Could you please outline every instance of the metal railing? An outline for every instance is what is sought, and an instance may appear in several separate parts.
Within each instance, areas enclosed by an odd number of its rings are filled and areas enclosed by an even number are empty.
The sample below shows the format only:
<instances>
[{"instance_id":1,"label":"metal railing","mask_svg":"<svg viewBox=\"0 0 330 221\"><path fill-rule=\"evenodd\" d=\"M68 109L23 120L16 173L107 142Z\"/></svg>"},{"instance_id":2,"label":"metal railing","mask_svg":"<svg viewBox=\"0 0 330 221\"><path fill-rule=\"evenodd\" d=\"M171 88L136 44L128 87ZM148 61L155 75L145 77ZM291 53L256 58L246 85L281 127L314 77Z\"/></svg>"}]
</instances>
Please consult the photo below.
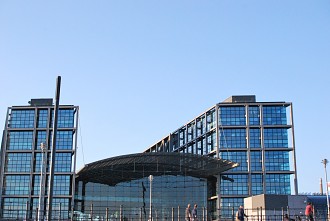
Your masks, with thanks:
<instances>
[{"instance_id":1,"label":"metal railing","mask_svg":"<svg viewBox=\"0 0 330 221\"><path fill-rule=\"evenodd\" d=\"M91 204L89 208L81 211L75 210L62 210L60 206L55 206L52 208L59 208L52 210L52 221L102 221L181 221L185 220L185 207L180 207L180 206L169 208L152 208L151 213L150 212L149 208L136 208L120 206L118 207L98 207L92 204ZM305 208L293 208L285 207L287 208L265 209L261 207L254 209L245 209L246 221L308 221L304 215ZM20 220L25 221L46 220L46 216L38 217L38 214L46 214L45 211L41 212L37 209L33 210L23 210L12 208L2 210L0 220ZM215 220L232 221L237 221L235 216L237 209L233 207L221 208L222 214L219 218L216 212L209 211L204 207L198 209L198 221L211 221ZM316 209L314 211L314 221L327 221L327 213L326 208L324 210ZM288 219L283 218L287 215ZM149 214L153 215L151 218Z\"/></svg>"}]
</instances>

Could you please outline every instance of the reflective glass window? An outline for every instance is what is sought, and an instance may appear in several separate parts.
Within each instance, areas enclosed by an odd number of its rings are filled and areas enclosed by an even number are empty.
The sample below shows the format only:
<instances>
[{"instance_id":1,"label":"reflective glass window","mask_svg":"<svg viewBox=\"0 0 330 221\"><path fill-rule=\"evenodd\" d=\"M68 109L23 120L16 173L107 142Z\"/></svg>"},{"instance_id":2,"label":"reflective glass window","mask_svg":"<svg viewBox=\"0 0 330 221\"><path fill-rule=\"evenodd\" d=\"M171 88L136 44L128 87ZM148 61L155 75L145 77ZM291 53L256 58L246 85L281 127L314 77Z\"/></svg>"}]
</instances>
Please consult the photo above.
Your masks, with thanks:
<instances>
[{"instance_id":1,"label":"reflective glass window","mask_svg":"<svg viewBox=\"0 0 330 221\"><path fill-rule=\"evenodd\" d=\"M37 139L35 143L35 149L36 149L40 150L41 148L41 143L45 143L43 144L47 146L47 135L46 131L37 131L37 137L36 137Z\"/></svg>"},{"instance_id":2,"label":"reflective glass window","mask_svg":"<svg viewBox=\"0 0 330 221\"><path fill-rule=\"evenodd\" d=\"M261 174L252 174L251 177L251 185L252 195L256 195L264 193L263 192L263 178Z\"/></svg>"},{"instance_id":3,"label":"reflective glass window","mask_svg":"<svg viewBox=\"0 0 330 221\"><path fill-rule=\"evenodd\" d=\"M37 172L41 172L42 157L42 153L36 153L35 156L34 167L34 171ZM48 158L46 159L47 161L46 171L49 172L49 166L50 156L48 153Z\"/></svg>"},{"instance_id":4,"label":"reflective glass window","mask_svg":"<svg viewBox=\"0 0 330 221\"><path fill-rule=\"evenodd\" d=\"M250 106L249 109L249 125L260 125L260 110L258 106Z\"/></svg>"},{"instance_id":5,"label":"reflective glass window","mask_svg":"<svg viewBox=\"0 0 330 221\"><path fill-rule=\"evenodd\" d=\"M234 197L236 198L229 197L231 198L223 198L221 199L222 217L229 218L230 221L232 217L232 210L236 211L237 209L240 205L244 205L244 198L240 198Z\"/></svg>"},{"instance_id":6,"label":"reflective glass window","mask_svg":"<svg viewBox=\"0 0 330 221\"><path fill-rule=\"evenodd\" d=\"M8 153L6 157L5 170L7 172L30 172L31 170L31 153Z\"/></svg>"},{"instance_id":7,"label":"reflective glass window","mask_svg":"<svg viewBox=\"0 0 330 221\"><path fill-rule=\"evenodd\" d=\"M9 127L12 128L34 128L34 123L35 111L33 110L12 110L11 113L9 121Z\"/></svg>"},{"instance_id":8,"label":"reflective glass window","mask_svg":"<svg viewBox=\"0 0 330 221\"><path fill-rule=\"evenodd\" d=\"M239 163L239 166L233 169L230 170L233 171L248 171L247 156L247 152L245 151L235 152L231 152L227 151L229 152L221 152L221 158L225 160L228 160Z\"/></svg>"},{"instance_id":9,"label":"reflective glass window","mask_svg":"<svg viewBox=\"0 0 330 221\"><path fill-rule=\"evenodd\" d=\"M288 134L287 129L277 128L265 128L264 131L264 144L265 148L287 148L288 146Z\"/></svg>"},{"instance_id":10,"label":"reflective glass window","mask_svg":"<svg viewBox=\"0 0 330 221\"><path fill-rule=\"evenodd\" d=\"M73 128L74 126L74 115L75 111L72 109L60 109L58 113L58 128ZM52 110L51 123L51 127L53 127L53 124L54 110Z\"/></svg>"},{"instance_id":11,"label":"reflective glass window","mask_svg":"<svg viewBox=\"0 0 330 221\"><path fill-rule=\"evenodd\" d=\"M213 151L214 149L215 151L216 139L216 134L214 130L213 132L209 133L211 134L208 134L206 138L207 145L206 149L207 147L207 153L209 153Z\"/></svg>"},{"instance_id":12,"label":"reflective glass window","mask_svg":"<svg viewBox=\"0 0 330 221\"><path fill-rule=\"evenodd\" d=\"M56 149L59 150L71 150L73 147L73 131L59 131L57 132L56 145ZM50 132L50 136L49 139L50 145L49 143L50 149L52 146L52 132Z\"/></svg>"},{"instance_id":13,"label":"reflective glass window","mask_svg":"<svg viewBox=\"0 0 330 221\"><path fill-rule=\"evenodd\" d=\"M5 195L28 195L29 193L29 186L30 180L28 175L6 175L4 181L4 191Z\"/></svg>"},{"instance_id":14,"label":"reflective glass window","mask_svg":"<svg viewBox=\"0 0 330 221\"><path fill-rule=\"evenodd\" d=\"M69 153L56 153L55 160L56 161L55 166L55 172L71 172L72 157L71 155L73 154Z\"/></svg>"},{"instance_id":15,"label":"reflective glass window","mask_svg":"<svg viewBox=\"0 0 330 221\"><path fill-rule=\"evenodd\" d=\"M39 210L39 198L37 197L33 198L32 199L32 203L31 201L32 205L32 209L31 213L32 211L32 217L35 219L33 220L37 220L37 213L36 215L37 207ZM46 205L46 200L45 198L45 204L43 205Z\"/></svg>"},{"instance_id":16,"label":"reflective glass window","mask_svg":"<svg viewBox=\"0 0 330 221\"><path fill-rule=\"evenodd\" d=\"M207 152L205 146L205 139L203 138L201 138L197 140L197 154L203 155L207 154Z\"/></svg>"},{"instance_id":17,"label":"reflective glass window","mask_svg":"<svg viewBox=\"0 0 330 221\"><path fill-rule=\"evenodd\" d=\"M278 194L289 195L291 194L290 179L290 175L288 174L267 174L266 177L266 194Z\"/></svg>"},{"instance_id":18,"label":"reflective glass window","mask_svg":"<svg viewBox=\"0 0 330 221\"><path fill-rule=\"evenodd\" d=\"M261 133L259 128L251 128L249 131L249 136L250 134L249 140L250 148L261 148Z\"/></svg>"},{"instance_id":19,"label":"reflective glass window","mask_svg":"<svg viewBox=\"0 0 330 221\"><path fill-rule=\"evenodd\" d=\"M215 127L216 126L215 111L213 108L212 110L206 113L206 127L207 131L209 131Z\"/></svg>"},{"instance_id":20,"label":"reflective glass window","mask_svg":"<svg viewBox=\"0 0 330 221\"><path fill-rule=\"evenodd\" d=\"M69 199L67 198L55 198L57 197L53 198L53 203L52 210L53 208L52 216L54 219L63 220L70 220L68 219L72 217L68 216L70 215L68 211L72 210L71 209L69 206Z\"/></svg>"},{"instance_id":21,"label":"reflective glass window","mask_svg":"<svg viewBox=\"0 0 330 221\"><path fill-rule=\"evenodd\" d=\"M186 143L186 130L187 129L183 128L179 130L179 144L180 148L182 146Z\"/></svg>"},{"instance_id":22,"label":"reflective glass window","mask_svg":"<svg viewBox=\"0 0 330 221\"><path fill-rule=\"evenodd\" d=\"M197 136L199 136L205 133L206 129L205 128L205 117L200 117L202 118L197 118L196 121L197 123L196 124Z\"/></svg>"},{"instance_id":23,"label":"reflective glass window","mask_svg":"<svg viewBox=\"0 0 330 221\"><path fill-rule=\"evenodd\" d=\"M195 125L196 124L192 123L188 125L187 128L187 136L188 142L194 139L195 137Z\"/></svg>"},{"instance_id":24,"label":"reflective glass window","mask_svg":"<svg viewBox=\"0 0 330 221\"><path fill-rule=\"evenodd\" d=\"M247 148L246 133L246 129L223 129L225 130L220 129L220 148Z\"/></svg>"},{"instance_id":25,"label":"reflective glass window","mask_svg":"<svg viewBox=\"0 0 330 221\"><path fill-rule=\"evenodd\" d=\"M48 116L48 111L46 108L45 110L41 109L43 110L38 110L38 116L37 127L40 128L47 128Z\"/></svg>"},{"instance_id":26,"label":"reflective glass window","mask_svg":"<svg viewBox=\"0 0 330 221\"><path fill-rule=\"evenodd\" d=\"M54 177L54 181L53 194L56 195L69 195L70 193L71 179L70 175L55 175Z\"/></svg>"},{"instance_id":27,"label":"reflective glass window","mask_svg":"<svg viewBox=\"0 0 330 221\"><path fill-rule=\"evenodd\" d=\"M263 124L266 125L285 125L287 124L286 111L286 107L282 106L264 106L263 109Z\"/></svg>"},{"instance_id":28,"label":"reflective glass window","mask_svg":"<svg viewBox=\"0 0 330 221\"><path fill-rule=\"evenodd\" d=\"M42 155L41 153L36 153L35 155L34 168L34 172L39 172L41 171L41 167Z\"/></svg>"},{"instance_id":29,"label":"reflective glass window","mask_svg":"<svg viewBox=\"0 0 330 221\"><path fill-rule=\"evenodd\" d=\"M225 126L246 125L245 108L244 106L241 107L220 107L219 112L220 116L219 117L219 124Z\"/></svg>"},{"instance_id":30,"label":"reflective glass window","mask_svg":"<svg viewBox=\"0 0 330 221\"><path fill-rule=\"evenodd\" d=\"M149 211L150 195L150 182L147 176L141 179L120 183L114 186L105 185L89 182L83 187L80 183L79 188L79 192L76 199L80 200L84 200L84 202L78 206L77 210L87 210L91 208L93 202L95 215L104 214L105 209L109 207L109 215L114 219L119 217L120 206L122 206L125 216L129 220L139 220L141 208L143 217L147 216ZM153 213L158 215L159 220L169 220L172 212L171 208L175 207L175 217L178 217L177 209L180 205L180 212L181 220L183 220L185 209L188 203L195 204L198 204L198 208L207 207L207 182L205 179L201 179L185 176L178 176L165 175L161 176L154 176L152 183L152 203Z\"/></svg>"},{"instance_id":31,"label":"reflective glass window","mask_svg":"<svg viewBox=\"0 0 330 221\"><path fill-rule=\"evenodd\" d=\"M171 139L173 151L179 148L178 138L179 134L178 136L178 131L177 131L173 133L171 137Z\"/></svg>"},{"instance_id":32,"label":"reflective glass window","mask_svg":"<svg viewBox=\"0 0 330 221\"><path fill-rule=\"evenodd\" d=\"M266 151L265 154L265 163L266 171L289 171L290 169L289 158L289 154L288 152L280 151Z\"/></svg>"},{"instance_id":33,"label":"reflective glass window","mask_svg":"<svg viewBox=\"0 0 330 221\"><path fill-rule=\"evenodd\" d=\"M250 159L251 157L250 162L251 170L252 172L257 171L262 171L262 152L260 151L251 151L250 154Z\"/></svg>"},{"instance_id":34,"label":"reflective glass window","mask_svg":"<svg viewBox=\"0 0 330 221\"><path fill-rule=\"evenodd\" d=\"M11 150L30 150L32 149L33 137L33 132L31 131L10 131L9 134L8 149Z\"/></svg>"},{"instance_id":35,"label":"reflective glass window","mask_svg":"<svg viewBox=\"0 0 330 221\"><path fill-rule=\"evenodd\" d=\"M7 198L3 198L2 212L2 216L3 220L25 220L26 216L26 204L28 200L28 198L9 198L5 197Z\"/></svg>"},{"instance_id":36,"label":"reflective glass window","mask_svg":"<svg viewBox=\"0 0 330 221\"><path fill-rule=\"evenodd\" d=\"M191 143L187 145L189 146L186 147L186 153L191 153L196 154L195 143Z\"/></svg>"},{"instance_id":37,"label":"reflective glass window","mask_svg":"<svg viewBox=\"0 0 330 221\"><path fill-rule=\"evenodd\" d=\"M248 194L248 175L242 174L229 174L225 176L227 176L230 178L234 179L234 182L232 182L224 180L221 183L221 194L226 195L244 195Z\"/></svg>"},{"instance_id":38,"label":"reflective glass window","mask_svg":"<svg viewBox=\"0 0 330 221\"><path fill-rule=\"evenodd\" d=\"M36 195L38 196L40 193L40 177L42 176L38 175L34 175L36 176L33 176L33 193L31 194Z\"/></svg>"}]
</instances>

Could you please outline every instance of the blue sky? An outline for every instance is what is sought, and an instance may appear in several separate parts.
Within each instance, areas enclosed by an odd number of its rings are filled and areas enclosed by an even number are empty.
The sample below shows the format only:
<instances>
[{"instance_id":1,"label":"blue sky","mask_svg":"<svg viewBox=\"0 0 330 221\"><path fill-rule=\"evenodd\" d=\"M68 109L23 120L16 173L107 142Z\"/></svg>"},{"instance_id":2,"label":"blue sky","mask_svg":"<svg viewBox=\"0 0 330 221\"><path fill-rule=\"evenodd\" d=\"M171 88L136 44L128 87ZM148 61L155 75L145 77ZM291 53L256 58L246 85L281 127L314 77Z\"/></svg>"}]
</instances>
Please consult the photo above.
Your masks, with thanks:
<instances>
[{"instance_id":1,"label":"blue sky","mask_svg":"<svg viewBox=\"0 0 330 221\"><path fill-rule=\"evenodd\" d=\"M1 0L0 5L0 121L4 127L7 106L24 105L32 98L55 97L56 76L62 75L61 104L72 104L80 106L80 128L78 158L78 169L84 164L109 157L142 151L210 107L232 95L256 95L258 101L285 101L293 103L298 172L299 192L319 192L319 179L324 177L324 170L320 160L326 158L330 160L329 119L330 71L330 2L326 0L311 1L297 0L235 0L197 1L193 0L167 1L163 0L83 1L73 0L69 1Z\"/></svg>"}]
</instances>

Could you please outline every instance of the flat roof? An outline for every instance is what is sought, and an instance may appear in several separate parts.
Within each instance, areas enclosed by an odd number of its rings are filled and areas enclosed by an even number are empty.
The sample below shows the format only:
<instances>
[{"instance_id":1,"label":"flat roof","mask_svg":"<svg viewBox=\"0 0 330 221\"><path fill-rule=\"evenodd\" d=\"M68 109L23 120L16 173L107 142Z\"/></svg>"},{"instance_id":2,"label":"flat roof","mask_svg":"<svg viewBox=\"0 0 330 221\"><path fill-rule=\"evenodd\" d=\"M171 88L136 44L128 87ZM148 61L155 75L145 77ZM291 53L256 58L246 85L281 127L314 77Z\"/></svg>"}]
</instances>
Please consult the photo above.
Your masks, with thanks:
<instances>
[{"instance_id":1,"label":"flat roof","mask_svg":"<svg viewBox=\"0 0 330 221\"><path fill-rule=\"evenodd\" d=\"M81 181L105 184L113 186L119 183L143 178L151 175L155 176L170 175L175 175L190 176L198 178L206 178L217 175L238 166L239 164L231 161L205 156L187 153L167 152L148 152L146 153L142 153L132 154L114 157L94 162L86 165L77 173L76 180Z\"/></svg>"}]
</instances>

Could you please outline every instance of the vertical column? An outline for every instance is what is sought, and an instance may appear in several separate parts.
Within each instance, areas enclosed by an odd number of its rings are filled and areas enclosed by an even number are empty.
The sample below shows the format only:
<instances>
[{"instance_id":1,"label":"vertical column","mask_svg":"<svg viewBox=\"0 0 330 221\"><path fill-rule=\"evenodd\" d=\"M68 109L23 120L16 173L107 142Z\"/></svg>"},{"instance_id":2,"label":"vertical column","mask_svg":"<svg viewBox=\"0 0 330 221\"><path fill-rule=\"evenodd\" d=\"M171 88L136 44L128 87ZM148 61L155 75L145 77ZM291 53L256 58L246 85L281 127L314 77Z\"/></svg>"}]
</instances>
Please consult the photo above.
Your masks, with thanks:
<instances>
[{"instance_id":1,"label":"vertical column","mask_svg":"<svg viewBox=\"0 0 330 221\"><path fill-rule=\"evenodd\" d=\"M215 111L216 129L216 155L219 160L220 158L220 142L219 125L219 108L218 103L215 107ZM220 173L217 177L217 210L218 220L221 220L221 175Z\"/></svg>"},{"instance_id":2,"label":"vertical column","mask_svg":"<svg viewBox=\"0 0 330 221\"><path fill-rule=\"evenodd\" d=\"M293 159L294 175L294 181L295 195L298 195L298 188L297 173L296 158L295 141L294 128L293 115L293 111L292 102L290 105L290 121L292 133L292 141L293 155Z\"/></svg>"},{"instance_id":3,"label":"vertical column","mask_svg":"<svg viewBox=\"0 0 330 221\"><path fill-rule=\"evenodd\" d=\"M221 175L220 173L217 177L217 211L218 219L216 219L220 221L221 219L221 214L222 216L221 209Z\"/></svg>"},{"instance_id":4,"label":"vertical column","mask_svg":"<svg viewBox=\"0 0 330 221\"><path fill-rule=\"evenodd\" d=\"M219 160L220 156L220 141L219 126L219 106L217 105L215 106L215 110L216 118L215 116L216 124L216 155Z\"/></svg>"},{"instance_id":5,"label":"vertical column","mask_svg":"<svg viewBox=\"0 0 330 221\"><path fill-rule=\"evenodd\" d=\"M1 155L0 166L1 166L0 173L0 188L2 191L3 187L4 175L4 170L5 158L7 146L8 129L8 125L9 115L11 109L9 108L8 107L7 112L5 124L1 146L1 150L0 150ZM3 205L2 204L2 192L0 192L0 217L3 217L3 212L5 212L1 209Z\"/></svg>"},{"instance_id":6,"label":"vertical column","mask_svg":"<svg viewBox=\"0 0 330 221\"><path fill-rule=\"evenodd\" d=\"M259 122L260 120L260 131L261 141L262 161L262 178L263 192L265 195L266 191L266 178L265 161L265 155L264 138L264 134L263 117L263 106L261 105L259 105L259 109L260 117Z\"/></svg>"},{"instance_id":7,"label":"vertical column","mask_svg":"<svg viewBox=\"0 0 330 221\"><path fill-rule=\"evenodd\" d=\"M73 163L72 180L72 188L71 196L72 202L71 200L71 205L69 205L69 208L73 208L75 199L75 188L76 170L76 166L77 150L77 146L78 132L79 114L79 107L76 107L75 112L76 116L74 127L73 129L75 130L75 140L74 142L75 144L73 152L74 158ZM72 210L72 214L73 212L75 210Z\"/></svg>"},{"instance_id":8,"label":"vertical column","mask_svg":"<svg viewBox=\"0 0 330 221\"><path fill-rule=\"evenodd\" d=\"M59 104L60 94L61 78L62 77L58 76L57 81L56 93L55 97L54 116L53 125L52 144L51 158L50 165L49 185L48 186L48 195L47 214L47 220L51 221L52 217L52 202L53 194L54 174L55 164L56 146L57 128L58 120L58 116Z\"/></svg>"},{"instance_id":9,"label":"vertical column","mask_svg":"<svg viewBox=\"0 0 330 221\"><path fill-rule=\"evenodd\" d=\"M247 140L246 138L247 146L247 155L248 177L248 193L251 197L252 193L252 186L251 163L251 157L250 140L250 130L249 113L249 105L245 105L245 109L246 123L246 134Z\"/></svg>"},{"instance_id":10,"label":"vertical column","mask_svg":"<svg viewBox=\"0 0 330 221\"><path fill-rule=\"evenodd\" d=\"M149 220L152 221L152 189L153 175L151 175L149 176L150 186L150 207L149 216Z\"/></svg>"}]
</instances>

